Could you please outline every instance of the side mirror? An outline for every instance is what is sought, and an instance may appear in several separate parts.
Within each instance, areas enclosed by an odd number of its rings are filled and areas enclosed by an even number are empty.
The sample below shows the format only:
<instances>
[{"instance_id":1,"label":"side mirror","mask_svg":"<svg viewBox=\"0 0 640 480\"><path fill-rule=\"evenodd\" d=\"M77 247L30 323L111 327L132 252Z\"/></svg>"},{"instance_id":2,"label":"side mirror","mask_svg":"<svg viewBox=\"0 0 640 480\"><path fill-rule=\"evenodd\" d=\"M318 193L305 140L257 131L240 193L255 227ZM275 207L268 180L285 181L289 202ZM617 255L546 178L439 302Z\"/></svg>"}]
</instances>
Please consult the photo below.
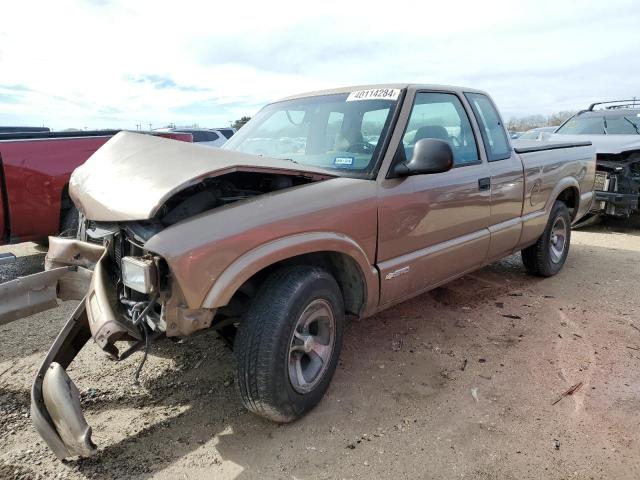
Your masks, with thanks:
<instances>
[{"instance_id":1,"label":"side mirror","mask_svg":"<svg viewBox=\"0 0 640 480\"><path fill-rule=\"evenodd\" d=\"M440 139L426 138L417 141L414 146L413 155L411 159L397 164L394 169L394 176L399 177L422 174L429 174L446 172L452 168L453 164L453 152L449 143Z\"/></svg>"}]
</instances>

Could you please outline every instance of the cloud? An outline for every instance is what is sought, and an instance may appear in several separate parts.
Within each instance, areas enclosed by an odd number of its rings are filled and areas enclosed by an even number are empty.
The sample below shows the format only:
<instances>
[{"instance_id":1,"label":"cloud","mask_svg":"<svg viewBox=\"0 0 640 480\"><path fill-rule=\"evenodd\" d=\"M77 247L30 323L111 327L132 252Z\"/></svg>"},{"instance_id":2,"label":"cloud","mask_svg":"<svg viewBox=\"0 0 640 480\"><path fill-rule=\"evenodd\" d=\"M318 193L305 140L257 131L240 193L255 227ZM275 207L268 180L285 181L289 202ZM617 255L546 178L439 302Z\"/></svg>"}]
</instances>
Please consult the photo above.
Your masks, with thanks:
<instances>
[{"instance_id":1,"label":"cloud","mask_svg":"<svg viewBox=\"0 0 640 480\"><path fill-rule=\"evenodd\" d=\"M129 81L133 83L141 84L150 86L156 89L173 89L185 91L208 91L204 88L186 85L180 85L173 80L170 76L157 75L153 74L146 74L144 75L126 75L125 78Z\"/></svg>"},{"instance_id":2,"label":"cloud","mask_svg":"<svg viewBox=\"0 0 640 480\"><path fill-rule=\"evenodd\" d=\"M395 2L384 4L327 0L316 9L292 0L273 2L186 2L170 5L148 0L129 2L122 0L97 1L63 0L56 2L10 2L3 6L3 20L0 24L0 123L45 124L54 128L73 126L135 128L136 124L160 126L169 123L221 126L243 115L253 115L263 103L301 91L378 82L404 82L458 84L484 89L492 94L506 117L580 108L597 99L639 95L640 62L635 61L640 41L640 5L635 0L583 1L578 4L544 0L531 1Z\"/></svg>"}]
</instances>

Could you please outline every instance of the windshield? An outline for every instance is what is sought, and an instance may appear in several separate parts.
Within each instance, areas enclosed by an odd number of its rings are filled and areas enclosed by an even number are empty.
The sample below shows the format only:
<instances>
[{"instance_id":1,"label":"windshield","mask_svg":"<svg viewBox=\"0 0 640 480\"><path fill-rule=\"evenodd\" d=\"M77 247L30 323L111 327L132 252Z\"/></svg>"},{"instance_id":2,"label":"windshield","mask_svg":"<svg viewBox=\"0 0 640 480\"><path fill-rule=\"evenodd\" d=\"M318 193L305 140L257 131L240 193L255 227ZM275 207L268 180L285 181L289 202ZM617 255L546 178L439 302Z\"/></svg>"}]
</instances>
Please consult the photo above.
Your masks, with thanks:
<instances>
[{"instance_id":1,"label":"windshield","mask_svg":"<svg viewBox=\"0 0 640 480\"><path fill-rule=\"evenodd\" d=\"M279 102L266 106L228 141L223 148L247 153L287 159L305 165L334 170L340 175L354 177L367 177L375 172L382 145L398 102L400 90L383 88L347 93L310 97Z\"/></svg>"},{"instance_id":2,"label":"windshield","mask_svg":"<svg viewBox=\"0 0 640 480\"><path fill-rule=\"evenodd\" d=\"M568 135L581 134L596 134L619 135L640 135L640 116L631 114L627 115L608 115L581 117L575 117L566 122L563 126L558 129L555 133Z\"/></svg>"}]
</instances>

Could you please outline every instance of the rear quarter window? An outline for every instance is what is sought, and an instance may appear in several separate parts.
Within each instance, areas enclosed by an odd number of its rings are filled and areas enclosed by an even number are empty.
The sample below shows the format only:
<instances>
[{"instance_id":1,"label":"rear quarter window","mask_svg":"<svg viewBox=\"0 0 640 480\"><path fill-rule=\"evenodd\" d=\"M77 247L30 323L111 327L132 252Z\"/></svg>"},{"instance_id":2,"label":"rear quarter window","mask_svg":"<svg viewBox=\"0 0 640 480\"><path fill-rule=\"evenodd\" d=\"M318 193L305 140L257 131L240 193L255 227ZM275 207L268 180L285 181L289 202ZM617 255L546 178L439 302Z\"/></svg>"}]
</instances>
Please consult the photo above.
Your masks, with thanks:
<instances>
[{"instance_id":1,"label":"rear quarter window","mask_svg":"<svg viewBox=\"0 0 640 480\"><path fill-rule=\"evenodd\" d=\"M477 93L464 93L471 106L475 116L480 126L481 134L484 144L487 157L489 161L495 161L510 158L511 154L511 148L507 137L506 132L499 115L491 100L486 95Z\"/></svg>"}]
</instances>

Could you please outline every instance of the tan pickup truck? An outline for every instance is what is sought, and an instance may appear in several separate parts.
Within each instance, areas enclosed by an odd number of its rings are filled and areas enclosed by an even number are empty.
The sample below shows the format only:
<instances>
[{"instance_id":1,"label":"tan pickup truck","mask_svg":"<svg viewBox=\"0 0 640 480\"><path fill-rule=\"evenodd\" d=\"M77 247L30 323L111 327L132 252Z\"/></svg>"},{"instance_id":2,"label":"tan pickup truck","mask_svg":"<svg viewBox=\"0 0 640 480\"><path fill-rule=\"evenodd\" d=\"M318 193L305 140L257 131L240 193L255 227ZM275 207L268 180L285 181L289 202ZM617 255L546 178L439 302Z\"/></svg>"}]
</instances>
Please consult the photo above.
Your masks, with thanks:
<instances>
[{"instance_id":1,"label":"tan pickup truck","mask_svg":"<svg viewBox=\"0 0 640 480\"><path fill-rule=\"evenodd\" d=\"M595 152L589 143L539 143L512 148L499 114L488 94L477 90L444 86L394 84L335 89L298 95L267 105L220 150L125 131L115 136L72 174L69 193L82 215L80 239L51 238L45 272L0 285L0 321L5 322L56 305L56 298L84 298L45 358L32 389L32 422L59 458L95 453L90 430L81 412L78 391L64 370L91 337L108 355L121 360L162 337L185 336L204 329L215 329L232 342L237 360L237 386L244 405L253 412L279 422L293 421L315 406L326 392L338 361L346 318L368 316L520 250L526 271L546 277L560 272L569 251L571 225L589 210L594 184Z\"/></svg>"}]
</instances>

